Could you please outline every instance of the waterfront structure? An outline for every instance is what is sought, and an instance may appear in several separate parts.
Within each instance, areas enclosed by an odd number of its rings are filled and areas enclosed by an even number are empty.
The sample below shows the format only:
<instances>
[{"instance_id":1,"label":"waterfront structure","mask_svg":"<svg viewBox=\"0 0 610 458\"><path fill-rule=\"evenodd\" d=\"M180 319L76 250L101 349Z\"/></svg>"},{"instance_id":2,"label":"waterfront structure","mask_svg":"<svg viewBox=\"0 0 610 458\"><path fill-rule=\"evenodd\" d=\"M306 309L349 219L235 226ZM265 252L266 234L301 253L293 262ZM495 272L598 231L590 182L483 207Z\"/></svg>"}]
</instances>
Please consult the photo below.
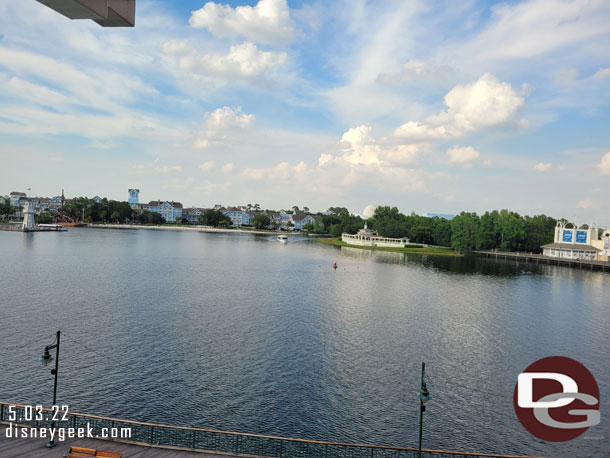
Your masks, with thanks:
<instances>
[{"instance_id":1,"label":"waterfront structure","mask_svg":"<svg viewBox=\"0 0 610 458\"><path fill-rule=\"evenodd\" d=\"M188 224L195 224L193 225L199 224L199 220L200 216L204 213L206 209L194 207L190 208L184 208L182 212L182 217L187 219Z\"/></svg>"},{"instance_id":2,"label":"waterfront structure","mask_svg":"<svg viewBox=\"0 0 610 458\"><path fill-rule=\"evenodd\" d=\"M245 211L237 207L230 207L224 211L224 215L228 217L231 221L231 225L238 227L245 225L251 225L252 220L254 216L254 214L250 212Z\"/></svg>"},{"instance_id":3,"label":"waterfront structure","mask_svg":"<svg viewBox=\"0 0 610 458\"><path fill-rule=\"evenodd\" d=\"M158 201L150 201L146 206L142 206L142 208L151 212L159 213L168 222L175 222L182 219L182 211L183 207L182 203L178 202L170 201Z\"/></svg>"},{"instance_id":4,"label":"waterfront structure","mask_svg":"<svg viewBox=\"0 0 610 458\"><path fill-rule=\"evenodd\" d=\"M554 242L541 247L544 256L560 258L589 260L608 261L610 257L610 228L603 231L596 228L582 226L579 228L574 226L569 228L564 222L558 222L555 229Z\"/></svg>"},{"instance_id":5,"label":"waterfront structure","mask_svg":"<svg viewBox=\"0 0 610 458\"><path fill-rule=\"evenodd\" d=\"M379 247L396 247L403 248L409 244L409 239L405 237L403 238L394 238L382 237L375 231L368 229L366 222L364 228L360 230L355 234L342 233L342 241L351 245Z\"/></svg>"},{"instance_id":6,"label":"waterfront structure","mask_svg":"<svg viewBox=\"0 0 610 458\"><path fill-rule=\"evenodd\" d=\"M134 209L138 208L139 204L139 196L140 190L138 189L128 189L128 195L129 193L128 202L132 208L133 209Z\"/></svg>"},{"instance_id":7,"label":"waterfront structure","mask_svg":"<svg viewBox=\"0 0 610 458\"><path fill-rule=\"evenodd\" d=\"M294 225L294 230L303 230L306 225L310 224L314 224L317 222L321 222L321 217L314 215L309 215L302 211L297 211L292 215L291 219Z\"/></svg>"},{"instance_id":8,"label":"waterfront structure","mask_svg":"<svg viewBox=\"0 0 610 458\"><path fill-rule=\"evenodd\" d=\"M9 196L10 201L10 205L15 207L24 206L26 199L27 201L27 197L26 193L18 192L11 192Z\"/></svg>"},{"instance_id":9,"label":"waterfront structure","mask_svg":"<svg viewBox=\"0 0 610 458\"><path fill-rule=\"evenodd\" d=\"M22 229L24 231L32 231L35 227L35 209L33 203L29 201L26 201L23 208L24 220L23 218Z\"/></svg>"}]
</instances>

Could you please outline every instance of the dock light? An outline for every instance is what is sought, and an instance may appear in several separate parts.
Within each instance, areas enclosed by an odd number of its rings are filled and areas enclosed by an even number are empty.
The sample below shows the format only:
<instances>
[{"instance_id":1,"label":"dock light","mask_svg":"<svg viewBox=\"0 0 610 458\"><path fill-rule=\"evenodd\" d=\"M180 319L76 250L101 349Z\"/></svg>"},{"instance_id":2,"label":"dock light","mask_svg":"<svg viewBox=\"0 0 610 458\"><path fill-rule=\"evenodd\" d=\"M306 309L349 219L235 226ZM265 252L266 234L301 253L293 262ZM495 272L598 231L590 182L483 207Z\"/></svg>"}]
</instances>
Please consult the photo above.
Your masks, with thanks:
<instances>
[{"instance_id":1,"label":"dock light","mask_svg":"<svg viewBox=\"0 0 610 458\"><path fill-rule=\"evenodd\" d=\"M45 347L45 350L43 355L40 360L40 361L43 365L48 366L49 364L53 359L49 352L49 347Z\"/></svg>"},{"instance_id":2,"label":"dock light","mask_svg":"<svg viewBox=\"0 0 610 458\"><path fill-rule=\"evenodd\" d=\"M431 399L431 396L427 388L425 378L425 364L426 363L422 362L422 366L421 385L420 390L417 395L420 401L420 411L419 434L419 441L418 458L422 458L422 442L423 420L423 413L425 410L425 403Z\"/></svg>"},{"instance_id":3,"label":"dock light","mask_svg":"<svg viewBox=\"0 0 610 458\"><path fill-rule=\"evenodd\" d=\"M59 353L60 345L60 338L61 332L57 330L56 336L56 340L54 344L45 347L44 353L40 360L43 365L46 366L53 360L53 358L48 350L56 349L55 362L55 368L51 370L51 374L54 375L54 381L53 402L52 406L56 405L57 384L58 376ZM46 445L47 448L55 447L57 445L52 438ZM50 429L54 428L55 424L54 417L50 425Z\"/></svg>"}]
</instances>

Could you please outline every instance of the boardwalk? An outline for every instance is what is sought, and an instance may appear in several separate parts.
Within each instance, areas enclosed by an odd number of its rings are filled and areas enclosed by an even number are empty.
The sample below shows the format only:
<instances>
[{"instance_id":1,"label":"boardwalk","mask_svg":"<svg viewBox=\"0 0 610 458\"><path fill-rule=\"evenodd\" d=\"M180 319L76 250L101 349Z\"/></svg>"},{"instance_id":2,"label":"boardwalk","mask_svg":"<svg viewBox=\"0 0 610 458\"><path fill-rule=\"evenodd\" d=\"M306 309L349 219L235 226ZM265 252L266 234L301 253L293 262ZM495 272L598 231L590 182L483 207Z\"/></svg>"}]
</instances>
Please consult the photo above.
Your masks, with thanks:
<instances>
[{"instance_id":1,"label":"boardwalk","mask_svg":"<svg viewBox=\"0 0 610 458\"><path fill-rule=\"evenodd\" d=\"M121 452L123 458L225 458L235 456L226 454L216 454L194 451L187 451L138 445L94 439L67 439L63 442L59 442L55 448L46 448L45 445L49 440L39 439L5 438L5 427L0 434L0 457L7 458L61 458L72 446L76 446Z\"/></svg>"},{"instance_id":2,"label":"boardwalk","mask_svg":"<svg viewBox=\"0 0 610 458\"><path fill-rule=\"evenodd\" d=\"M610 273L610 263L602 261L582 260L549 257L537 254L506 252L482 251L474 251L477 255L496 260L522 262L536 264L544 264L564 266L588 270L595 270Z\"/></svg>"},{"instance_id":3,"label":"boardwalk","mask_svg":"<svg viewBox=\"0 0 610 458\"><path fill-rule=\"evenodd\" d=\"M67 439L51 449L43 447L49 439L41 439L40 435L48 420L38 421L33 418L26 419L27 406L0 401L0 457L25 457L42 458L61 457L72 446L122 452L124 457L207 457L211 458L230 457L294 457L311 458L344 456L378 458L391 456L397 458L416 458L417 450L413 448L359 444L351 444L278 437L177 426L155 424L69 412L61 421L67 424L60 429L84 430L91 435L92 439ZM529 458L523 456L422 449L424 458ZM126 428L132 431L128 442L94 439L106 435L110 431L122 431ZM13 432L7 437L8 427L20 429ZM16 421L2 421L12 415ZM52 412L45 408L42 412Z\"/></svg>"}]
</instances>

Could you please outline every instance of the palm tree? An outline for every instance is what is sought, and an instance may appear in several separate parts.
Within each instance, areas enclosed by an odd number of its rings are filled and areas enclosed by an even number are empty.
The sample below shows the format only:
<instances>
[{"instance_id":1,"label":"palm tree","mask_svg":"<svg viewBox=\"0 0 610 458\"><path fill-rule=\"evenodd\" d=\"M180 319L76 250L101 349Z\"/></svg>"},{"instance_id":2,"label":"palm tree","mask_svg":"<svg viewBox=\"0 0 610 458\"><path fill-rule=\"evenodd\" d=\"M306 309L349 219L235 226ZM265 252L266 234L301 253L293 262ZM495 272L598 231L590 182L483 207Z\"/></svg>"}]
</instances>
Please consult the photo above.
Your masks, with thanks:
<instances>
[{"instance_id":1,"label":"palm tree","mask_svg":"<svg viewBox=\"0 0 610 458\"><path fill-rule=\"evenodd\" d=\"M256 203L253 208L255 212L256 211L260 211L261 208L259 204L257 203Z\"/></svg>"}]
</instances>

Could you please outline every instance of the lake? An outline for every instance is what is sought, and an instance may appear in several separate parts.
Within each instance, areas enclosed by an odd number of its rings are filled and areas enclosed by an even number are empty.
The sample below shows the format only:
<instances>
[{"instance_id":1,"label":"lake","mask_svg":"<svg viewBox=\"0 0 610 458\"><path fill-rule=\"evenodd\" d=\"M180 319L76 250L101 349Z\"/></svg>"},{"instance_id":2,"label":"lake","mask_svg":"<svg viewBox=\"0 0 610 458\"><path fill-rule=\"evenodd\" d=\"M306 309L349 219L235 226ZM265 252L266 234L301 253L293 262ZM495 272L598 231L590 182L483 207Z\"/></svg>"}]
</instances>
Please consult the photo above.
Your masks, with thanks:
<instances>
[{"instance_id":1,"label":"lake","mask_svg":"<svg viewBox=\"0 0 610 458\"><path fill-rule=\"evenodd\" d=\"M269 236L141 230L71 229L64 233L0 233L0 400L48 406L52 401L53 377L39 362L45 345L52 344L57 330L62 330L58 404L68 404L72 411L152 422L312 439L403 446L417 446L421 363L425 360L430 400L424 418L424 447L468 451L572 457L607 457L610 453L610 275L554 266L535 266L472 258L452 258L377 252L323 245L299 236L282 245ZM554 444L535 439L519 424L511 403L517 375L537 359L554 355L570 356L590 368L601 390L601 423L573 441Z\"/></svg>"}]
</instances>

